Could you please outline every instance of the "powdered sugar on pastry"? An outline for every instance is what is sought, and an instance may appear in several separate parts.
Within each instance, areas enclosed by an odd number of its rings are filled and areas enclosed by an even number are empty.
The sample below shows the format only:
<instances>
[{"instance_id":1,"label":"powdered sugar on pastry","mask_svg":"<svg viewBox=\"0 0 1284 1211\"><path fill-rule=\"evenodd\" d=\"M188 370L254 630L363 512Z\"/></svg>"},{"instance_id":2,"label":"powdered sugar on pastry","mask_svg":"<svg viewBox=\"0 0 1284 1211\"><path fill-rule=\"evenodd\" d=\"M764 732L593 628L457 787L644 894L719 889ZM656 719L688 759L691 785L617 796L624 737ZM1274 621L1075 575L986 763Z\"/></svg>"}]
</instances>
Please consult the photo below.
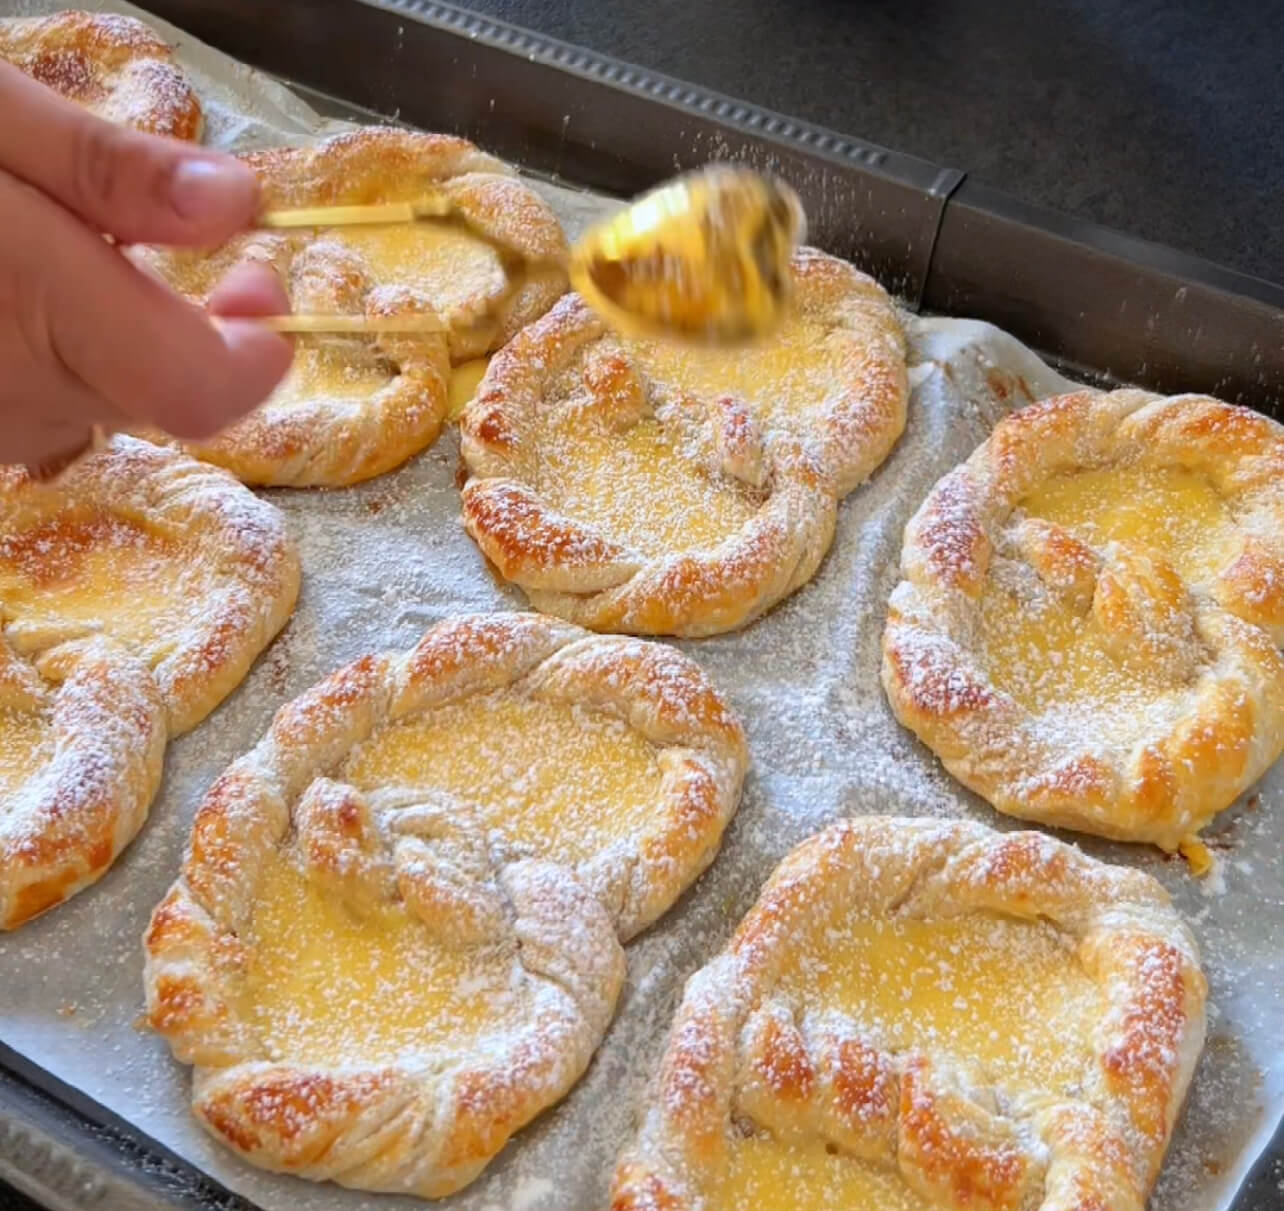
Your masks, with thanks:
<instances>
[{"instance_id":1,"label":"powdered sugar on pastry","mask_svg":"<svg viewBox=\"0 0 1284 1211\"><path fill-rule=\"evenodd\" d=\"M203 303L225 270L245 259L269 265L281 276L295 312L378 317L436 315L447 325L447 333L385 333L367 337L305 336L297 338L295 365L270 399L254 413L211 441L188 445L196 456L227 468L247 483L275 486L341 486L386 473L436 440L447 412L452 363L480 358L545 311L565 288L565 239L551 210L502 163L459 138L372 127L359 129L304 148L278 148L245 156L262 181L265 206L278 209L422 200L427 195L446 197L456 211L452 219L249 234L212 253L149 249L144 257L172 286Z\"/></svg>"},{"instance_id":2,"label":"powdered sugar on pastry","mask_svg":"<svg viewBox=\"0 0 1284 1211\"><path fill-rule=\"evenodd\" d=\"M690 979L645 1109L640 1134L616 1170L612 1211L871 1206L905 1210L975 1207L1061 1211L1092 1205L1142 1211L1203 1042L1205 986L1193 941L1157 883L1132 871L1106 866L1037 833L998 835L976 825L871 817L834 825L786 857L724 953Z\"/></svg>"},{"instance_id":3,"label":"powdered sugar on pastry","mask_svg":"<svg viewBox=\"0 0 1284 1211\"><path fill-rule=\"evenodd\" d=\"M195 93L174 60L171 48L144 23L130 16L70 10L45 17L0 19L0 59L6 59L42 83L106 119L151 133L192 140L201 138L202 110Z\"/></svg>"},{"instance_id":4,"label":"powdered sugar on pastry","mask_svg":"<svg viewBox=\"0 0 1284 1211\"><path fill-rule=\"evenodd\" d=\"M893 592L884 642L883 680L897 716L932 747L960 780L1011 814L1175 849L1254 782L1284 749L1284 664L1277 647L1284 628L1284 549L1279 474L1284 465L1284 430L1266 417L1203 397L1150 398L1139 392L1082 392L1046 400L1007 417L967 462L941 480L906 530L902 582Z\"/></svg>"},{"instance_id":5,"label":"powdered sugar on pastry","mask_svg":"<svg viewBox=\"0 0 1284 1211\"><path fill-rule=\"evenodd\" d=\"M497 355L461 422L462 449L470 477L464 491L464 516L469 532L505 578L521 586L538 609L599 629L649 634L703 635L734 629L755 618L812 578L832 539L837 501L871 474L904 429L907 391L903 335L892 304L878 286L847 264L808 249L795 256L796 295L792 313L761 349L713 350L618 338L574 295Z\"/></svg>"},{"instance_id":6,"label":"powdered sugar on pastry","mask_svg":"<svg viewBox=\"0 0 1284 1211\"><path fill-rule=\"evenodd\" d=\"M534 615L490 615L443 622L404 656L364 656L280 710L263 740L218 779L198 812L181 877L155 911L146 938L149 1021L195 1067L192 1105L208 1130L257 1166L368 1189L441 1196L467 1185L525 1122L562 1096L583 1072L612 1015L625 970L619 942L655 920L712 858L738 800L747 757L740 725L694 664L673 651L635 641L600 637Z\"/></svg>"}]
</instances>

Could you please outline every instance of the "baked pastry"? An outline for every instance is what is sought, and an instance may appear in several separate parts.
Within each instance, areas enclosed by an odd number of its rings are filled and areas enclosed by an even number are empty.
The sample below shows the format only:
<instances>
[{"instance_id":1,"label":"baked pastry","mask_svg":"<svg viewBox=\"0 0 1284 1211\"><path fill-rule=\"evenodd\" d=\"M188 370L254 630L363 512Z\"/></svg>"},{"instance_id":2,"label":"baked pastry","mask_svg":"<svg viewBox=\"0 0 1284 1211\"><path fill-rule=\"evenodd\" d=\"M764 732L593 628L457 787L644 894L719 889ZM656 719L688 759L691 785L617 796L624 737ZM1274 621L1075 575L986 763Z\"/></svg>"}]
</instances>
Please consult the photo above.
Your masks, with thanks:
<instances>
[{"instance_id":1,"label":"baked pastry","mask_svg":"<svg viewBox=\"0 0 1284 1211\"><path fill-rule=\"evenodd\" d=\"M261 743L217 780L198 813L181 876L154 913L146 938L148 1018L182 1060L196 1065L192 1106L210 1132L257 1166L362 1188L439 1197L471 1182L515 1130L566 1092L583 1071L609 1022L625 971L620 942L655 919L711 860L739 795L746 755L741 727L695 665L675 651L637 641L598 637L534 615L493 615L443 622L406 655L360 658L281 710Z\"/></svg>"},{"instance_id":2,"label":"baked pastry","mask_svg":"<svg viewBox=\"0 0 1284 1211\"><path fill-rule=\"evenodd\" d=\"M52 482L35 482L23 468L0 467L0 625L4 639L17 656L44 659L69 642L96 635L112 639L150 669L164 704L171 736L185 732L205 717L243 678L255 658L286 622L295 604L299 582L298 558L280 513L215 468L205 467L180 452L121 435L82 459Z\"/></svg>"},{"instance_id":3,"label":"baked pastry","mask_svg":"<svg viewBox=\"0 0 1284 1211\"><path fill-rule=\"evenodd\" d=\"M941 480L906 529L901 582L892 594L883 644L883 681L895 715L937 753L952 774L1003 812L1111 837L1178 848L1260 776L1284 749L1284 666L1277 647L1284 631L1284 428L1259 414L1203 397L1086 390L1040 402L1006 417L967 462Z\"/></svg>"},{"instance_id":4,"label":"baked pastry","mask_svg":"<svg viewBox=\"0 0 1284 1211\"><path fill-rule=\"evenodd\" d=\"M304 336L296 338L296 364L261 409L212 440L187 446L196 456L225 467L249 484L285 486L352 484L390 470L435 441L447 412L451 365L483 357L548 308L566 287L566 240L552 211L510 168L460 138L367 127L308 147L274 149L245 156L262 180L265 206L276 209L405 201L444 196L454 210L448 220L250 233L213 253L150 249L145 258L172 286L202 303L227 269L240 260L257 260L278 270L296 312L381 317L436 313L448 324L449 333L385 333L366 336Z\"/></svg>"},{"instance_id":5,"label":"baked pastry","mask_svg":"<svg viewBox=\"0 0 1284 1211\"><path fill-rule=\"evenodd\" d=\"M1143 1211L1203 1042L1206 987L1193 940L1156 881L1139 872L1100 863L1035 832L1000 835L973 823L876 818L843 821L803 844L781 864L726 949L688 983L638 1136L616 1171L611 1211L778 1211L806 1207L1013 1211Z\"/></svg>"},{"instance_id":6,"label":"baked pastry","mask_svg":"<svg viewBox=\"0 0 1284 1211\"><path fill-rule=\"evenodd\" d=\"M119 14L70 10L40 17L0 18L0 59L9 61L34 78L105 119L151 133L198 141L203 129L201 105L181 69L174 63L172 50L145 22Z\"/></svg>"},{"instance_id":7,"label":"baked pastry","mask_svg":"<svg viewBox=\"0 0 1284 1211\"><path fill-rule=\"evenodd\" d=\"M167 731L165 707L144 663L103 638L65 644L31 663L17 657L0 635L0 929L13 929L97 880L137 832L159 784Z\"/></svg>"},{"instance_id":8,"label":"baked pastry","mask_svg":"<svg viewBox=\"0 0 1284 1211\"><path fill-rule=\"evenodd\" d=\"M497 355L461 423L463 456L470 476L462 497L467 530L505 578L520 585L536 608L598 630L695 636L731 630L750 621L812 578L833 537L837 501L878 467L904 428L907 392L904 339L893 305L878 285L849 265L811 249L795 257L796 294L790 316L763 344L736 350L622 339L573 294Z\"/></svg>"}]
</instances>

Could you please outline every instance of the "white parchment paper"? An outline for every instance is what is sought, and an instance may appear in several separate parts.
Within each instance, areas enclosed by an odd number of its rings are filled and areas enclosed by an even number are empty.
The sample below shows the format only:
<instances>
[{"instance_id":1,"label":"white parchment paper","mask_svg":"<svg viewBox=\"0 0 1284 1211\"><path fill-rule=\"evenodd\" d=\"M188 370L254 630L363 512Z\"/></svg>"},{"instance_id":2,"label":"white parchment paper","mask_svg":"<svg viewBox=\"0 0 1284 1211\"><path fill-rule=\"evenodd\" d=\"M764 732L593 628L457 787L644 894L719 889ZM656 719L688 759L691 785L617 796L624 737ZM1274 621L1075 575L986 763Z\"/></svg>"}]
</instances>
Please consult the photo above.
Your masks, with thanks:
<instances>
[{"instance_id":1,"label":"white parchment paper","mask_svg":"<svg viewBox=\"0 0 1284 1211\"><path fill-rule=\"evenodd\" d=\"M842 505L834 545L814 583L742 633L678 645L702 664L736 705L748 727L754 762L742 804L714 867L664 920L628 947L629 981L615 1022L590 1071L566 1100L522 1133L471 1188L443 1204L452 1211L585 1211L605 1205L609 1176L686 978L719 949L777 861L798 842L837 817L879 812L979 819L998 828L1017 827L960 788L891 716L878 684L879 638L888 593L896 580L902 527L938 477L967 456L1008 408L1065 388L1067 383L1015 340L984 323L909 316L913 392L907 432L884 466ZM271 1211L350 1211L421 1206L416 1200L365 1195L266 1174L247 1166L206 1137L187 1110L188 1074L159 1039L141 1029L141 935L151 910L176 873L193 814L212 778L260 736L275 709L342 663L370 650L408 648L433 621L458 612L522 608L521 594L497 586L460 524L455 474L459 448L453 429L403 469L352 490L271 492L300 542L305 578L300 608L243 684L211 718L168 750L164 784L141 835L98 885L0 942L0 1039L117 1113L224 1184ZM1284 774L1279 766L1210 832L1220 857L1214 875L1199 883L1180 862L1143 849L1076 839L1090 853L1150 870L1168 887L1198 935L1211 985L1209 1041L1152 1206L1158 1211L1214 1211L1224 1207L1284 1111ZM234 149L309 139L329 124L280 84L153 20L174 42L207 110L207 142ZM536 181L573 235L612 204L582 192ZM0 0L0 14L52 11L48 0ZM128 4L110 2L85 6L136 13Z\"/></svg>"}]
</instances>

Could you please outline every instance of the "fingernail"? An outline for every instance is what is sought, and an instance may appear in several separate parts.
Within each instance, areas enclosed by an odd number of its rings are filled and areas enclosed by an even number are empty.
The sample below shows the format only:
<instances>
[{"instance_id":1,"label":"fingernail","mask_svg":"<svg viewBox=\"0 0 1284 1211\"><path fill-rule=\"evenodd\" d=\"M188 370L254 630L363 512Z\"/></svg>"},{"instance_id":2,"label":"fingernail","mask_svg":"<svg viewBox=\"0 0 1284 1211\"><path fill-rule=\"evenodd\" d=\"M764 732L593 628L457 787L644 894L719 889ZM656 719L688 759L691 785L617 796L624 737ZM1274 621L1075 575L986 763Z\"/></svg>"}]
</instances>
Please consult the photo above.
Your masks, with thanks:
<instances>
[{"instance_id":1,"label":"fingernail","mask_svg":"<svg viewBox=\"0 0 1284 1211\"><path fill-rule=\"evenodd\" d=\"M175 168L171 183L171 202L175 210L184 220L205 221L238 216L252 205L254 184L252 175L235 165L194 158L182 160Z\"/></svg>"}]
</instances>

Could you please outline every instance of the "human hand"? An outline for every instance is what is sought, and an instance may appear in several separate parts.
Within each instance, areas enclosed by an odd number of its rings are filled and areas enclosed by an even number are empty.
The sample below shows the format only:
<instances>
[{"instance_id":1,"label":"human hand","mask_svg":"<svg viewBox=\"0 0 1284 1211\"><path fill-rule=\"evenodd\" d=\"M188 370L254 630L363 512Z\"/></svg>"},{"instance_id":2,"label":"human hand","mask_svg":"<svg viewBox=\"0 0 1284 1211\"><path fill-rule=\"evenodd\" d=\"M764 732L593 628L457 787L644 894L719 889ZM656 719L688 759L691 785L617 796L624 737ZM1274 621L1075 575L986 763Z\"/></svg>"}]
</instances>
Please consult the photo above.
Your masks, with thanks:
<instances>
[{"instance_id":1,"label":"human hand","mask_svg":"<svg viewBox=\"0 0 1284 1211\"><path fill-rule=\"evenodd\" d=\"M259 188L254 173L234 159L185 143L113 127L0 61L0 245L0 463L20 463L47 473L85 448L95 425L115 428L150 424L180 438L206 438L262 403L285 373L291 360L291 344L249 317L286 312L289 304L275 275L263 266L240 266L226 277L211 299L208 313L180 297L130 260L124 246L142 243L213 247L250 225L259 210Z\"/></svg>"}]
</instances>

